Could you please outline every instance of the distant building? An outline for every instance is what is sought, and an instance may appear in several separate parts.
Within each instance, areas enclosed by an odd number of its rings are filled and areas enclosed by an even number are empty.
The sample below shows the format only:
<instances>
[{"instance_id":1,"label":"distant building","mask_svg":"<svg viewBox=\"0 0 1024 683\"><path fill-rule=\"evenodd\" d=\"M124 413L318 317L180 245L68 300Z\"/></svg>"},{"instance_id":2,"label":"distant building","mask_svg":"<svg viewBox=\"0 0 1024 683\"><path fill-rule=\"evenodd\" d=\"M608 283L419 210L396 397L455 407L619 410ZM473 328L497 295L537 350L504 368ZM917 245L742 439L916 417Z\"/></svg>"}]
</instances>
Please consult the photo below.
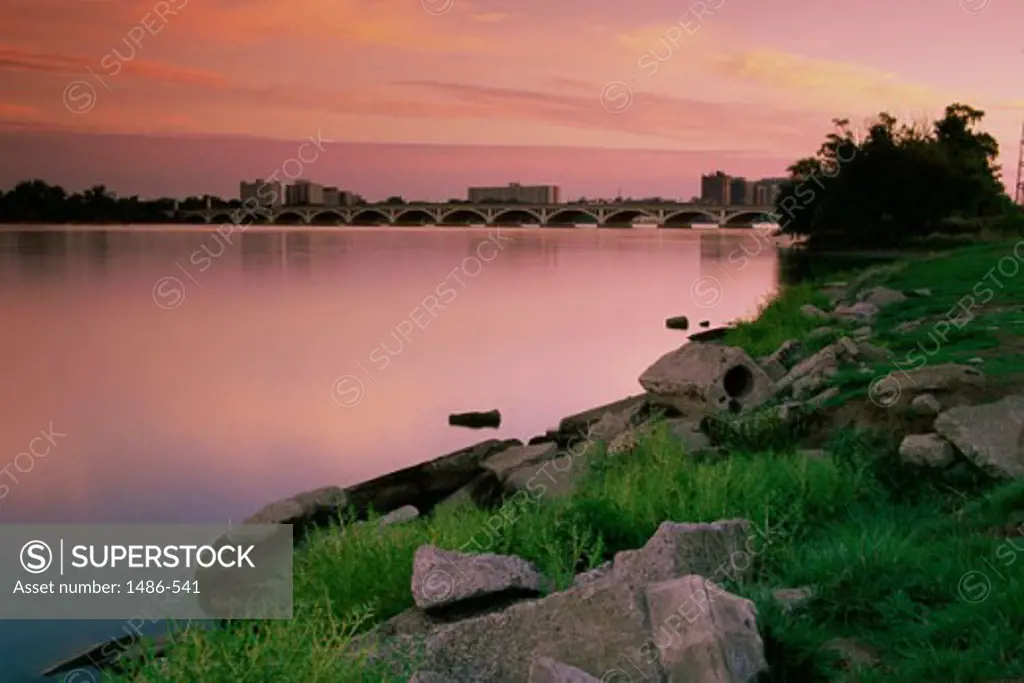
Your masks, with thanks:
<instances>
[{"instance_id":1,"label":"distant building","mask_svg":"<svg viewBox=\"0 0 1024 683\"><path fill-rule=\"evenodd\" d=\"M755 193L755 184L742 177L730 178L730 204L735 205L750 206L754 205Z\"/></svg>"},{"instance_id":2,"label":"distant building","mask_svg":"<svg viewBox=\"0 0 1024 683\"><path fill-rule=\"evenodd\" d=\"M560 203L560 187L552 185L525 186L518 183L511 183L506 187L474 187L468 188L468 200L472 203L499 202L510 202L540 204L555 204Z\"/></svg>"},{"instance_id":3,"label":"distant building","mask_svg":"<svg viewBox=\"0 0 1024 683\"><path fill-rule=\"evenodd\" d=\"M280 207L284 202L286 198L285 187L283 183L275 181L270 182L266 182L262 179L257 179L251 183L243 181L240 184L240 199L243 203L251 199L256 200L260 206L267 207Z\"/></svg>"},{"instance_id":4,"label":"distant building","mask_svg":"<svg viewBox=\"0 0 1024 683\"><path fill-rule=\"evenodd\" d=\"M713 174L701 176L701 198L703 202L710 204L722 206L726 206L731 204L731 180L729 176L719 170Z\"/></svg>"},{"instance_id":5,"label":"distant building","mask_svg":"<svg viewBox=\"0 0 1024 683\"><path fill-rule=\"evenodd\" d=\"M788 178L767 178L756 181L753 185L753 203L758 206L766 206L774 204L781 190L782 184L788 181Z\"/></svg>"},{"instance_id":6,"label":"distant building","mask_svg":"<svg viewBox=\"0 0 1024 683\"><path fill-rule=\"evenodd\" d=\"M287 187L287 199L286 204L294 206L312 206L324 204L324 186L306 180L298 180L292 186Z\"/></svg>"},{"instance_id":7,"label":"distant building","mask_svg":"<svg viewBox=\"0 0 1024 683\"><path fill-rule=\"evenodd\" d=\"M325 206L337 207L346 206L353 206L356 202L356 194L347 191L341 190L337 187L329 186L323 188L323 202Z\"/></svg>"}]
</instances>

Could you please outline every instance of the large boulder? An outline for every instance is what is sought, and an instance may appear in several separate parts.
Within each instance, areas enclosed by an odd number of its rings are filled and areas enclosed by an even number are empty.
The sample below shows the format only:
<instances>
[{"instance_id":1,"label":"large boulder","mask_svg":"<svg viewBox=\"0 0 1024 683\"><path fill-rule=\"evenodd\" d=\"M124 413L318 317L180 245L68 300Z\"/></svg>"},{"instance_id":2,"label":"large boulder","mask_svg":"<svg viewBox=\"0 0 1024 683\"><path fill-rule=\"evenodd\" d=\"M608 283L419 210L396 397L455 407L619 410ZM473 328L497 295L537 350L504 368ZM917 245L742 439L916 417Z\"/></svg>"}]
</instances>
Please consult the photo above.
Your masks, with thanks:
<instances>
[{"instance_id":1,"label":"large boulder","mask_svg":"<svg viewBox=\"0 0 1024 683\"><path fill-rule=\"evenodd\" d=\"M649 409L648 398L646 394L640 394L627 397L606 405L599 406L564 418L560 421L557 432L559 445L564 448L572 441L589 437L593 426L607 416L612 415L611 420L625 422L631 424L637 424L646 419Z\"/></svg>"},{"instance_id":2,"label":"large boulder","mask_svg":"<svg viewBox=\"0 0 1024 683\"><path fill-rule=\"evenodd\" d=\"M856 359L859 353L857 345L850 338L844 337L838 341L823 348L813 355L794 366L776 385L776 391L780 393L790 391L798 399L812 395L821 390L838 370L841 364Z\"/></svg>"},{"instance_id":3,"label":"large boulder","mask_svg":"<svg viewBox=\"0 0 1024 683\"><path fill-rule=\"evenodd\" d=\"M542 578L535 566L519 557L493 554L474 554L442 550L430 544L418 548L414 557L412 580L412 593L416 606L422 610L439 609L456 603L492 597L514 595L538 595L541 590Z\"/></svg>"},{"instance_id":4,"label":"large boulder","mask_svg":"<svg viewBox=\"0 0 1024 683\"><path fill-rule=\"evenodd\" d=\"M903 462L910 465L922 467L943 468L953 463L955 456L955 451L952 445L945 439L937 434L913 434L905 436L899 447L899 456Z\"/></svg>"},{"instance_id":5,"label":"large boulder","mask_svg":"<svg viewBox=\"0 0 1024 683\"><path fill-rule=\"evenodd\" d=\"M579 669L557 661L549 657L536 657L533 661L530 671L528 683L603 683L599 679Z\"/></svg>"},{"instance_id":6,"label":"large boulder","mask_svg":"<svg viewBox=\"0 0 1024 683\"><path fill-rule=\"evenodd\" d=\"M489 457L481 463L483 469L493 473L502 481L513 471L523 466L549 460L554 457L557 452L557 444L550 442L537 444L514 446Z\"/></svg>"},{"instance_id":7,"label":"large boulder","mask_svg":"<svg viewBox=\"0 0 1024 683\"><path fill-rule=\"evenodd\" d=\"M422 512L429 512L438 503L478 478L484 471L480 464L490 457L509 448L522 445L521 441L514 439L502 440L490 439L426 462L408 467L346 489L347 497L361 515L371 508L380 513L386 513L406 505L412 505Z\"/></svg>"},{"instance_id":8,"label":"large boulder","mask_svg":"<svg viewBox=\"0 0 1024 683\"><path fill-rule=\"evenodd\" d=\"M961 453L989 475L1000 478L1015 478L1024 477L1024 395L1013 395L992 403L973 406L960 406L945 411L936 418L934 425L935 430L953 444Z\"/></svg>"},{"instance_id":9,"label":"large boulder","mask_svg":"<svg viewBox=\"0 0 1024 683\"><path fill-rule=\"evenodd\" d=\"M341 518L352 501L343 489L335 486L329 486L297 494L289 498L268 504L243 521L247 524L292 524L295 538L300 539L311 527L324 526L341 523Z\"/></svg>"},{"instance_id":10,"label":"large boulder","mask_svg":"<svg viewBox=\"0 0 1024 683\"><path fill-rule=\"evenodd\" d=\"M759 406L772 397L775 385L770 378L742 349L717 345L688 344L664 355L640 376L639 382L647 391L662 397L668 397L681 409L689 406L694 410L726 410L737 413Z\"/></svg>"}]
</instances>

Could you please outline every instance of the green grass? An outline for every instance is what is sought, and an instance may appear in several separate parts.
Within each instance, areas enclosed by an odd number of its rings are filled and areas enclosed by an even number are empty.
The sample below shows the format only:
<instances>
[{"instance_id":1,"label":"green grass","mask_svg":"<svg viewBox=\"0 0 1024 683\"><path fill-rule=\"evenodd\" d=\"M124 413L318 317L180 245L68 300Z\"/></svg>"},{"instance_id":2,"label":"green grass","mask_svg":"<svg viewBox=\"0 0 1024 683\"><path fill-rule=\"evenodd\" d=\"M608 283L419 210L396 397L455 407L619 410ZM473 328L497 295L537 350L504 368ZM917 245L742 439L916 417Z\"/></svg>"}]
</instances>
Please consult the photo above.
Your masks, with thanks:
<instances>
[{"instance_id":1,"label":"green grass","mask_svg":"<svg viewBox=\"0 0 1024 683\"><path fill-rule=\"evenodd\" d=\"M465 507L378 532L373 524L314 533L295 556L295 619L285 622L260 622L258 633L240 624L229 630L189 632L163 663L150 662L120 679L168 683L330 683L407 681L416 661L397 674L340 654L353 636L409 608L412 557L424 542L451 549L516 554L533 562L562 589L570 584L573 575L611 558L617 551L641 546L663 520L698 522L741 517L751 520L760 538L751 573L741 581L723 578L726 588L755 601L774 682L840 681L844 665L822 646L834 638L850 638L876 649L881 662L877 669L858 669L853 680L892 683L950 682L981 683L1024 676L1024 538L999 538L991 529L1024 522L1024 482L996 485L971 472L959 478L903 468L880 436L850 431L833 434L824 460L809 459L794 452L794 436L763 411L747 419L721 421L718 436L730 455L700 458L683 453L665 429L656 429L629 455L594 454L574 498L561 501L522 500L491 513ZM876 342L902 356L927 340L927 331L1008 252L1005 244L970 247L912 263L874 278L904 292L927 286L934 293L886 308L876 321ZM1020 339L1024 276L1009 277L970 323L950 333L928 363L984 357L986 373L1024 373ZM739 325L725 340L761 357L789 338L804 340L821 324L798 313L803 303L825 304L811 285L786 289L755 321ZM769 597L773 588L813 586L815 596L805 608L786 614ZM850 401L875 374L844 371L833 380ZM930 321L910 335L893 332L901 321L922 318Z\"/></svg>"}]
</instances>

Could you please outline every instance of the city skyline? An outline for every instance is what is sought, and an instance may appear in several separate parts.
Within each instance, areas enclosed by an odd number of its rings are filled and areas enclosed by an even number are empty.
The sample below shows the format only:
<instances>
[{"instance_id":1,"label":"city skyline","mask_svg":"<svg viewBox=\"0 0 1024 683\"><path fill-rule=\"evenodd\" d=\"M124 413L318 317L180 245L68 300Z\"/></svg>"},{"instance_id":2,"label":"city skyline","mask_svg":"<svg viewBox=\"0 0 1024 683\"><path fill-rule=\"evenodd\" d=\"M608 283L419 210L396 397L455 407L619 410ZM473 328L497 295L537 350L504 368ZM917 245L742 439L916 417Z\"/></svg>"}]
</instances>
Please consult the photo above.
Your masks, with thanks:
<instances>
[{"instance_id":1,"label":"city skyline","mask_svg":"<svg viewBox=\"0 0 1024 683\"><path fill-rule=\"evenodd\" d=\"M121 195L178 196L209 194L229 196L239 177L268 177L303 139L318 132L333 141L317 164L317 178L373 199L396 193L441 201L470 185L559 183L566 196L697 195L700 175L720 166L741 177L778 177L792 161L814 152L835 117L849 117L855 126L883 109L908 121L939 118L943 106L959 100L987 111L984 127L998 139L1007 185L1011 184L1024 101L1018 83L1024 57L1015 27L1024 21L1024 5L990 0L909 0L898 5L872 0L844 4L843 22L835 22L836 6L721 0L681 4L658 0L629 8L603 0L580 7L553 7L535 0L433 0L375 3L260 0L243 6L232 0L103 3L0 0L0 20L12 30L0 54L0 153L9 161L0 172L0 186L35 176L73 190L100 181ZM908 40L926 28L929 41Z\"/></svg>"}]
</instances>

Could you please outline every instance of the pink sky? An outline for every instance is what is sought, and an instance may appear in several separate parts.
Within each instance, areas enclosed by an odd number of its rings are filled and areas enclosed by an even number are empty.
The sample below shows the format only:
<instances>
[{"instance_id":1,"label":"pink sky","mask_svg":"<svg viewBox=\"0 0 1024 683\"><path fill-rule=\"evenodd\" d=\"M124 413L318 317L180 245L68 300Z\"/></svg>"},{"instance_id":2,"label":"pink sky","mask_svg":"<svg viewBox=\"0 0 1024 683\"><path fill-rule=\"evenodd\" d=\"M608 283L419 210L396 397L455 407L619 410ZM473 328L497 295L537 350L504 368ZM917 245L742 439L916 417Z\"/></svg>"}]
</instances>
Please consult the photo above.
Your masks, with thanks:
<instances>
[{"instance_id":1,"label":"pink sky","mask_svg":"<svg viewBox=\"0 0 1024 683\"><path fill-rule=\"evenodd\" d=\"M1015 180L1018 140L1024 109L1024 3L1015 0L711 0L689 4L666 0L559 2L549 0L13 0L0 0L0 187L35 176L76 189L101 181L121 194L174 195L209 192L234 196L239 178L269 175L296 152L300 141L318 133L332 141L302 175L380 199L392 193L425 200L464 196L466 184L556 183L567 196L628 194L688 197L698 191L699 174L718 168L737 175L779 175L790 162L814 151L837 115L859 122L882 109L901 116L933 120L949 102L963 101L988 112L986 128L999 139L1007 181Z\"/></svg>"}]
</instances>

